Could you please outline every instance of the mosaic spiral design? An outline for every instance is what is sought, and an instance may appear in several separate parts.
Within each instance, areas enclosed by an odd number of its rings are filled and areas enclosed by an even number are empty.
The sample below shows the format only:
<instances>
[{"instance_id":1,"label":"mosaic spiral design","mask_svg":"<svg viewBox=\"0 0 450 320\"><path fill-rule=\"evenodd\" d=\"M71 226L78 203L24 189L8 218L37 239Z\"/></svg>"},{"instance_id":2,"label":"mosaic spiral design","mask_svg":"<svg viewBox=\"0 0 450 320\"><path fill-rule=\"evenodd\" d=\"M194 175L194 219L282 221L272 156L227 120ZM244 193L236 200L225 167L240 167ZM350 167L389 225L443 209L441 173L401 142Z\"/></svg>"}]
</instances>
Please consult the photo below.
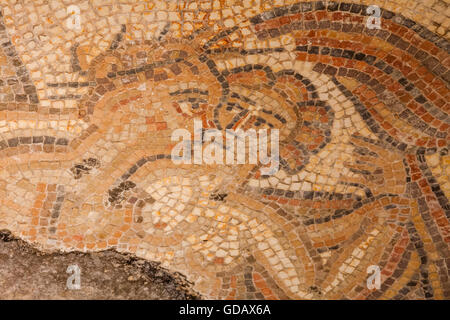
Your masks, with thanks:
<instances>
[{"instance_id":1,"label":"mosaic spiral design","mask_svg":"<svg viewBox=\"0 0 450 320\"><path fill-rule=\"evenodd\" d=\"M67 30L66 1L5 1L0 22L0 227L44 250L98 251L110 248L161 263L170 270L184 274L203 298L223 299L450 299L449 153L450 65L448 34L448 1L372 1L309 1L237 1L232 5L217 1L140 2L128 1L72 2L81 8L82 30ZM171 133L180 127L193 131L193 119L201 119L205 129L280 129L280 170L273 176L260 175L260 165L175 165L171 160ZM372 265L381 267L381 289L372 291L366 287L367 268ZM381 29L366 28L368 5L381 6Z\"/></svg>"}]
</instances>

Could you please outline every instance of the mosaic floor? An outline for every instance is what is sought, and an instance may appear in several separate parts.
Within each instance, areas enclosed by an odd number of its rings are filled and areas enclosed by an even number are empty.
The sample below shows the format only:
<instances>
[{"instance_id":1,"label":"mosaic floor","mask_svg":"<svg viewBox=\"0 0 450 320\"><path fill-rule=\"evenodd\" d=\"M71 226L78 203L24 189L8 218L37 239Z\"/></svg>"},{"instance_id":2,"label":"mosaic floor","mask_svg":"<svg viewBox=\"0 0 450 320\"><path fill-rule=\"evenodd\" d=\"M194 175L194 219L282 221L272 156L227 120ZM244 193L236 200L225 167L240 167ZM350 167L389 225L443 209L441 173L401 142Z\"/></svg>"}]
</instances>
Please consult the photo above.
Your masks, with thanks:
<instances>
[{"instance_id":1,"label":"mosaic floor","mask_svg":"<svg viewBox=\"0 0 450 320\"><path fill-rule=\"evenodd\" d=\"M0 22L0 229L4 229L42 251L91 252L111 249L159 263L170 271L182 273L193 285L193 289L204 299L450 299L450 204L449 108L450 90L449 0L292 1L286 0L181 0L177 1L91 0L2 0ZM204 128L278 129L280 133L280 170L272 176L261 175L261 165L200 164L176 164L171 160L172 132L182 127L192 132L194 119L201 120ZM381 271L381 288L369 290L367 269L376 265ZM369 25L368 6L381 7L380 29Z\"/></svg>"}]
</instances>

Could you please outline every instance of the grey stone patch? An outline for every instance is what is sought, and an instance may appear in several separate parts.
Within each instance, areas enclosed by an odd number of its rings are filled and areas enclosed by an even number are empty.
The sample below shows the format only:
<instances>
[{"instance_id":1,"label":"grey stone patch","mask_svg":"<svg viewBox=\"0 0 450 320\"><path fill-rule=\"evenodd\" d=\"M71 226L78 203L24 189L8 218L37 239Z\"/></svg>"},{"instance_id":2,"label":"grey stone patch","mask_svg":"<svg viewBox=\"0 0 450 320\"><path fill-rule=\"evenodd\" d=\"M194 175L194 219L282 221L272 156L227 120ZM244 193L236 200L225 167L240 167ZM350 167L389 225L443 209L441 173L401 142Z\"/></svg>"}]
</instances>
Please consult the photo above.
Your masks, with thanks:
<instances>
[{"instance_id":1,"label":"grey stone patch","mask_svg":"<svg viewBox=\"0 0 450 320\"><path fill-rule=\"evenodd\" d=\"M187 281L183 275L170 272L155 262L150 262L136 257L130 254L122 254L113 250L91 253L73 252L69 253L40 251L24 241L16 238L8 231L0 229L0 300L7 299L97 299L114 300L118 299L139 300L194 300L202 298L192 290L192 284ZM81 288L77 290L69 290L66 285L71 273L67 273L67 268L71 265L77 265L81 270Z\"/></svg>"}]
</instances>

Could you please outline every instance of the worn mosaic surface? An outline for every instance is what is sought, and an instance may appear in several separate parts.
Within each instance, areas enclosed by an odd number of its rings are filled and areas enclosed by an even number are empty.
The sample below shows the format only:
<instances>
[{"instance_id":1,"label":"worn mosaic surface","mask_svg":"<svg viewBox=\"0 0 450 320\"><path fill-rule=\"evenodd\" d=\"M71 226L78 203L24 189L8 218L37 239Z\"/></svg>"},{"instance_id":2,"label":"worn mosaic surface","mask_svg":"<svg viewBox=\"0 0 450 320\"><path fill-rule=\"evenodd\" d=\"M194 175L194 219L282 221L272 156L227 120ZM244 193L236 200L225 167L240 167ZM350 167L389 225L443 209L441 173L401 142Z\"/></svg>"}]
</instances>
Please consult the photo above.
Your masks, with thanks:
<instances>
[{"instance_id":1,"label":"worn mosaic surface","mask_svg":"<svg viewBox=\"0 0 450 320\"><path fill-rule=\"evenodd\" d=\"M42 251L93 252L111 249L159 263L169 270L185 275L201 298L230 299L450 299L450 205L449 105L450 91L449 0L292 1L288 0L146 1L118 0L0 0L0 229L5 229ZM202 120L204 128L280 129L280 169L273 177L260 175L260 165L176 165L171 159L171 133L181 127L191 131L194 118ZM366 285L368 266L381 268L381 288L370 291ZM369 29L366 24L370 4L381 7L381 29ZM77 5L80 28L68 28L69 5Z\"/></svg>"}]
</instances>

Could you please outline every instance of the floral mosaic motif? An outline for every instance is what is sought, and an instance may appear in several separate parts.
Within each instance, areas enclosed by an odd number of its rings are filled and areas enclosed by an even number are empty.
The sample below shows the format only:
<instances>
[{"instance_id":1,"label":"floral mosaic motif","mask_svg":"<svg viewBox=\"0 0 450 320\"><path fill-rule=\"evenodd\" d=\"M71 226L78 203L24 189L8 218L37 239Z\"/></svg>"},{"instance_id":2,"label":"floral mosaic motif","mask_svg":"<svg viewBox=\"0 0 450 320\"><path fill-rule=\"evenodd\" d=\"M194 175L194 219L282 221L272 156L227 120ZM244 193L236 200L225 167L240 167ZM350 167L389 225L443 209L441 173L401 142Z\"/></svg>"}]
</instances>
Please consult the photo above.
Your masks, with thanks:
<instances>
[{"instance_id":1,"label":"floral mosaic motif","mask_svg":"<svg viewBox=\"0 0 450 320\"><path fill-rule=\"evenodd\" d=\"M111 248L162 264L170 270L184 274L203 298L230 299L446 299L450 298L449 126L450 71L447 2L419 0L411 8L399 1L307 1L206 1L150 2L117 1L72 2L80 7L81 29L67 30L66 1L52 0L25 5L24 1L6 0L0 22L0 227L43 250L99 251ZM195 119L199 119L205 129L278 129L280 133L280 170L272 176L261 175L261 165L176 165L171 158L171 132L182 127L192 132ZM366 287L367 267L375 265L381 269L381 287L375 291ZM381 29L366 28L367 6L381 6Z\"/></svg>"}]
</instances>

